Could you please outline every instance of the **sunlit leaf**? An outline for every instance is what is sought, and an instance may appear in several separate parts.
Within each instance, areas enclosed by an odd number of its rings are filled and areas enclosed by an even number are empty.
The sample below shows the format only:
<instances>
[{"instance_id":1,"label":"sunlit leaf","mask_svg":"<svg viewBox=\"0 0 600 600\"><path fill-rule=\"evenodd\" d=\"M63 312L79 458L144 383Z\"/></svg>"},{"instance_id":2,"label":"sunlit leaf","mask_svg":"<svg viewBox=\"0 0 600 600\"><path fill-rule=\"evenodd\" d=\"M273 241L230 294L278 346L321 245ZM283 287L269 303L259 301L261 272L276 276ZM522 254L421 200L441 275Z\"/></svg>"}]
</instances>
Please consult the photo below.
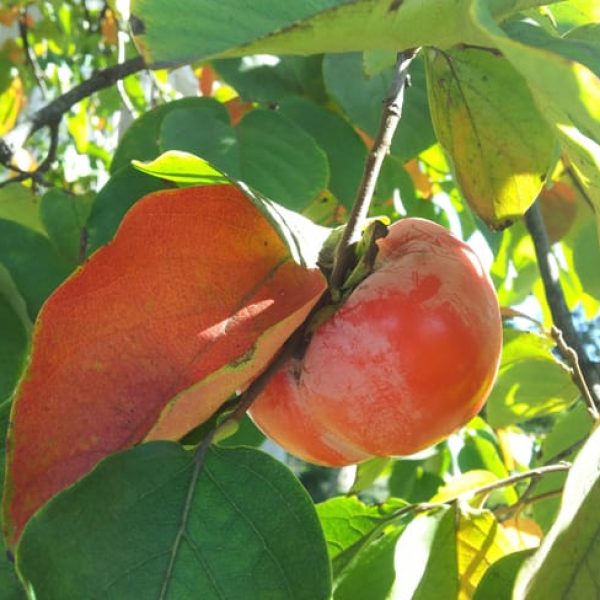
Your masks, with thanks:
<instances>
[{"instance_id":1,"label":"sunlit leaf","mask_svg":"<svg viewBox=\"0 0 600 600\"><path fill-rule=\"evenodd\" d=\"M400 2L381 0L365 3L358 0L319 0L309 3L297 0L281 3L277 0L264 1L248 10L247 4L239 0L229 4L227 18L223 18L222 5L214 0L198 0L173 3L166 0L134 0L131 5L131 25L137 43L148 64L156 63L167 65L186 63L202 59L258 54L313 54L327 52L348 52L371 49L399 50L424 46L448 47L457 43L478 40L469 26L468 5L457 7L455 0L407 0ZM500 0L492 4L493 16L500 18L527 7L542 4L544 0ZM165 14L178 14L169 27L164 27Z\"/></svg>"},{"instance_id":2,"label":"sunlit leaf","mask_svg":"<svg viewBox=\"0 0 600 600\"><path fill-rule=\"evenodd\" d=\"M427 600L434 598L441 600L456 600L458 591L458 570L457 546L455 542L457 514L454 507L443 507L438 510L418 516L408 524L397 543L395 559L396 577L393 598L397 600Z\"/></svg>"},{"instance_id":3,"label":"sunlit leaf","mask_svg":"<svg viewBox=\"0 0 600 600\"><path fill-rule=\"evenodd\" d=\"M393 499L389 502L378 506L370 506L353 497L331 499L317 505L317 510L326 538L329 556L332 562L334 581L349 567L363 549L376 539L382 536L386 527L393 524L392 514L406 505L403 501Z\"/></svg>"},{"instance_id":4,"label":"sunlit leaf","mask_svg":"<svg viewBox=\"0 0 600 600\"><path fill-rule=\"evenodd\" d=\"M514 546L491 512L487 511L460 511L456 537L459 578L460 576L459 600L470 600L479 582L490 565L504 556L519 549Z\"/></svg>"},{"instance_id":5,"label":"sunlit leaf","mask_svg":"<svg viewBox=\"0 0 600 600\"><path fill-rule=\"evenodd\" d=\"M133 166L144 173L166 180L193 185L206 185L222 183L227 183L228 179L218 170L205 160L187 152L172 150L164 153L151 162L132 161Z\"/></svg>"},{"instance_id":6,"label":"sunlit leaf","mask_svg":"<svg viewBox=\"0 0 600 600\"><path fill-rule=\"evenodd\" d=\"M522 422L540 416L560 412L572 404L579 394L578 390L565 367L554 358L550 351L551 343L547 339L532 333L505 330L505 338L500 366L496 382L488 399L487 408L488 421L492 427L501 427Z\"/></svg>"},{"instance_id":7,"label":"sunlit leaf","mask_svg":"<svg viewBox=\"0 0 600 600\"><path fill-rule=\"evenodd\" d=\"M600 430L596 430L579 454L567 477L560 510L555 522L536 553L525 563L518 576L515 587L515 597L526 599L546 598L592 598L600 586L600 572L597 567L600 560L600 538L598 534L600 527L600 517L597 509L600 502Z\"/></svg>"},{"instance_id":8,"label":"sunlit leaf","mask_svg":"<svg viewBox=\"0 0 600 600\"><path fill-rule=\"evenodd\" d=\"M537 110L527 84L507 60L490 51L468 49L443 52L432 50L427 53L428 87L433 120L437 136L452 160L457 182L471 209L492 228L501 228L523 215L541 190L543 179L550 166L555 142L552 132Z\"/></svg>"}]
</instances>

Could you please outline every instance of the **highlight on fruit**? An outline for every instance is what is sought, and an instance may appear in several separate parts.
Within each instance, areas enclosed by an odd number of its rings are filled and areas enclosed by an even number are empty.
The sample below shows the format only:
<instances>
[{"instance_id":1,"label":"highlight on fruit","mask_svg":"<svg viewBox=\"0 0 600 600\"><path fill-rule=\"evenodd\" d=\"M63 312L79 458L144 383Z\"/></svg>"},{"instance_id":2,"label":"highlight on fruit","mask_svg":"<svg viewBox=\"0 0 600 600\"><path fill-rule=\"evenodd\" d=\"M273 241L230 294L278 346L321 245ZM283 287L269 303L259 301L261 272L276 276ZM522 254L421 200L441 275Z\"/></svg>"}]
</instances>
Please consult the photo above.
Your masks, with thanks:
<instances>
[{"instance_id":1,"label":"highlight on fruit","mask_svg":"<svg viewBox=\"0 0 600 600\"><path fill-rule=\"evenodd\" d=\"M468 422L484 405L495 379L502 347L502 324L497 298L491 281L472 249L441 226L423 219L408 218L392 224L387 237L378 241L379 251L373 273L363 280L336 312L315 331L301 356L292 356L279 368L251 408L250 415L263 432L291 453L316 464L338 466L360 462L375 456L410 455L440 441Z\"/></svg>"}]
</instances>

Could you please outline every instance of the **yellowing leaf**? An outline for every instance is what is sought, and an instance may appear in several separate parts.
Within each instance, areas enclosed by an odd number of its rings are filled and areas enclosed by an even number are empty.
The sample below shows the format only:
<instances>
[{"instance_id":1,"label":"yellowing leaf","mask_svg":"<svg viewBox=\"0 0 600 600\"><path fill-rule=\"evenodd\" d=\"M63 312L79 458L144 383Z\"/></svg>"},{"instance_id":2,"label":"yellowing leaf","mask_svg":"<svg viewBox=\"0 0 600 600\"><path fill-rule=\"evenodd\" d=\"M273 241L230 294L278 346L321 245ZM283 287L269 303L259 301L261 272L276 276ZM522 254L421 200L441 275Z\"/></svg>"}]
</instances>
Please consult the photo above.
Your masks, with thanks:
<instances>
[{"instance_id":1,"label":"yellowing leaf","mask_svg":"<svg viewBox=\"0 0 600 600\"><path fill-rule=\"evenodd\" d=\"M501 228L523 215L541 190L543 179L551 163L555 141L550 129L538 111L525 81L507 60L491 51L468 49L443 52L432 50L427 53L428 86L432 118L437 137L451 159L459 186L470 207L492 228Z\"/></svg>"},{"instance_id":2,"label":"yellowing leaf","mask_svg":"<svg viewBox=\"0 0 600 600\"><path fill-rule=\"evenodd\" d=\"M456 538L459 576L460 580L459 600L470 600L479 582L490 565L504 556L518 549L514 545L506 533L496 520L493 514L488 511L474 511L460 512Z\"/></svg>"},{"instance_id":3,"label":"yellowing leaf","mask_svg":"<svg viewBox=\"0 0 600 600\"><path fill-rule=\"evenodd\" d=\"M534 520L527 518L518 516L507 520L502 523L502 527L506 534L513 544L519 550L524 550L538 547L543 537L543 532L540 526Z\"/></svg>"}]
</instances>

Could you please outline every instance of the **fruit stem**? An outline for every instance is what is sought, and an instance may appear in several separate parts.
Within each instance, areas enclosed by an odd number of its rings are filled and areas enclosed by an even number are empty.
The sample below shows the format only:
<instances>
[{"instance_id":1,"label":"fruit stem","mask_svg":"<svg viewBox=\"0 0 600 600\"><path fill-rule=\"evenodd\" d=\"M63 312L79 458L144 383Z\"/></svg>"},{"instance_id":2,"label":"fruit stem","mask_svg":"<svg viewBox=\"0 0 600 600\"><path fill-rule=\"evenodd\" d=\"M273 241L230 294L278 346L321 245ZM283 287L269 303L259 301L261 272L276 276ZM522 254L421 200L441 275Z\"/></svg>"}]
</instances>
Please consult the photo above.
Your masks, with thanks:
<instances>
[{"instance_id":1,"label":"fruit stem","mask_svg":"<svg viewBox=\"0 0 600 600\"><path fill-rule=\"evenodd\" d=\"M377 180L385 157L388 153L393 137L401 116L405 89L409 81L408 76L409 66L419 50L412 49L398 54L395 69L395 75L388 94L384 102L379 128L372 147L366 160L362 178L352 210L345 229L336 249L332 271L329 280L329 287L333 297L337 296L347 273L354 265L354 245L360 238L373 196Z\"/></svg>"}]
</instances>

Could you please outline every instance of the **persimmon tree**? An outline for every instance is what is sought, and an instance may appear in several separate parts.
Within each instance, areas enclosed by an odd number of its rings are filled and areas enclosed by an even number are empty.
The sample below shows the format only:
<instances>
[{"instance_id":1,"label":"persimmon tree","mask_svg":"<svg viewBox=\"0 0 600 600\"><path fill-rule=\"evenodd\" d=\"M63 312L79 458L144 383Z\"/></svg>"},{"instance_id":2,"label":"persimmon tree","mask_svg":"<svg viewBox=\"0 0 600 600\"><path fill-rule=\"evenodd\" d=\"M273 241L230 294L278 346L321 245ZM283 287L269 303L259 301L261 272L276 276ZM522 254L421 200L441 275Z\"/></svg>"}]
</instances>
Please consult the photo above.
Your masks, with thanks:
<instances>
[{"instance_id":1,"label":"persimmon tree","mask_svg":"<svg viewBox=\"0 0 600 600\"><path fill-rule=\"evenodd\" d=\"M595 0L448 0L294 1L134 0L128 2L7 0L0 9L0 424L3 490L0 597L20 599L141 598L472 599L596 598L600 587L600 437L600 344L597 322L600 305L600 11ZM365 296L352 293L376 277L390 224L410 216L429 219L452 231L452 246L479 256L478 277L495 288L503 321L503 343L496 380L480 413L437 444L409 456L357 456L358 466L319 468L287 453L265 437L248 416L256 399L262 419L273 420L273 408L262 408L266 389L273 407L284 393L273 383L331 322ZM400 346L421 383L468 367L478 354L421 343L416 323ZM376 362L372 334L353 337L362 382L373 382L369 397L403 379ZM337 382L354 347L324 343L313 368L336 369ZM425 398L410 426L437 428L443 391ZM337 433L356 425L352 407L337 395L332 409L314 403L309 412L346 416ZM309 444L292 409L290 422L275 423L280 434ZM472 317L468 348L498 347L499 338L475 343L487 328ZM441 436L411 431L410 438L433 440Z\"/></svg>"}]
</instances>

